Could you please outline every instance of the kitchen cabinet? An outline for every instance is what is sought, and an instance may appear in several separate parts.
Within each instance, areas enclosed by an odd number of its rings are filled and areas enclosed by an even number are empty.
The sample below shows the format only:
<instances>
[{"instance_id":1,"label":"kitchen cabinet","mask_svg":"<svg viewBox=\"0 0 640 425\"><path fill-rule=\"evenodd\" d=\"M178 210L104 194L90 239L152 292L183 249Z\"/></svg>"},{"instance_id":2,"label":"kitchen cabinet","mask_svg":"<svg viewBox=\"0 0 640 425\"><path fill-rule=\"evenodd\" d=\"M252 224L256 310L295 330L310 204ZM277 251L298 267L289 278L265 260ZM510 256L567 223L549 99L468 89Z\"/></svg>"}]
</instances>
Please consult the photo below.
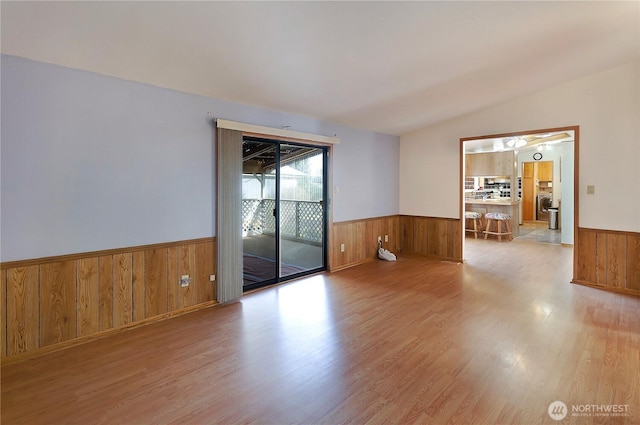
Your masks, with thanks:
<instances>
[{"instance_id":1,"label":"kitchen cabinet","mask_svg":"<svg viewBox=\"0 0 640 425\"><path fill-rule=\"evenodd\" d=\"M538 181L553 181L553 161L538 162Z\"/></svg>"},{"instance_id":2,"label":"kitchen cabinet","mask_svg":"<svg viewBox=\"0 0 640 425\"><path fill-rule=\"evenodd\" d=\"M479 153L465 155L465 172L466 176L515 176L514 168L516 161L515 153L512 151L507 152Z\"/></svg>"}]
</instances>

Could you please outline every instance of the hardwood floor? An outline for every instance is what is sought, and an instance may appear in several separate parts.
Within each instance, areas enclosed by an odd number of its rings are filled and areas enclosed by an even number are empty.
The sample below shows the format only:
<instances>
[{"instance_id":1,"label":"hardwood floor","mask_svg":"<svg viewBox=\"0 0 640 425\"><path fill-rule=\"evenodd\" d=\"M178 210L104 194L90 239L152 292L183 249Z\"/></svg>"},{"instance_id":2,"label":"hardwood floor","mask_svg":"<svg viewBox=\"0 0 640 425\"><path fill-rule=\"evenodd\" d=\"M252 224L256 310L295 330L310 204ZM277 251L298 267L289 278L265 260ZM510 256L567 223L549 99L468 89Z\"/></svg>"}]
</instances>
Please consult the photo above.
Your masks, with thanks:
<instances>
[{"instance_id":1,"label":"hardwood floor","mask_svg":"<svg viewBox=\"0 0 640 425\"><path fill-rule=\"evenodd\" d=\"M6 424L143 424L152 423L206 424L265 423L270 424L407 423L540 424L563 423L640 423L640 298L570 284L572 248L521 241L503 242L466 240L468 262L462 265L400 254L397 262L374 262L332 274L319 275L245 295L240 302L218 306L71 348L2 367L2 422ZM625 416L572 417L571 409L615 404L627 406ZM564 422L556 422L546 413L550 402L561 399L570 411Z\"/></svg>"}]
</instances>

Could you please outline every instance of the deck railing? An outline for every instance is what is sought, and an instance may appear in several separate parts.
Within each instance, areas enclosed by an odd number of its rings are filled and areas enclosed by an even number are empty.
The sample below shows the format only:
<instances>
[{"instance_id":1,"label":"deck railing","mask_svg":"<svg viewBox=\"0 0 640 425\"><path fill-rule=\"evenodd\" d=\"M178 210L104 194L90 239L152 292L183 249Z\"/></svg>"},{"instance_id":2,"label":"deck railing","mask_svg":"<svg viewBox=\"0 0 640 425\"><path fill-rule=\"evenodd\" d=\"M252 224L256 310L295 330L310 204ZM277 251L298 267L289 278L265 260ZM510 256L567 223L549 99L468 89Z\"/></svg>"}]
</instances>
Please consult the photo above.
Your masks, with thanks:
<instances>
[{"instance_id":1,"label":"deck railing","mask_svg":"<svg viewBox=\"0 0 640 425\"><path fill-rule=\"evenodd\" d=\"M323 242L323 206L321 202L301 201L284 200L280 202L281 237L310 243L319 244ZM243 236L264 234L275 235L275 219L274 215L275 205L275 199L242 199Z\"/></svg>"}]
</instances>

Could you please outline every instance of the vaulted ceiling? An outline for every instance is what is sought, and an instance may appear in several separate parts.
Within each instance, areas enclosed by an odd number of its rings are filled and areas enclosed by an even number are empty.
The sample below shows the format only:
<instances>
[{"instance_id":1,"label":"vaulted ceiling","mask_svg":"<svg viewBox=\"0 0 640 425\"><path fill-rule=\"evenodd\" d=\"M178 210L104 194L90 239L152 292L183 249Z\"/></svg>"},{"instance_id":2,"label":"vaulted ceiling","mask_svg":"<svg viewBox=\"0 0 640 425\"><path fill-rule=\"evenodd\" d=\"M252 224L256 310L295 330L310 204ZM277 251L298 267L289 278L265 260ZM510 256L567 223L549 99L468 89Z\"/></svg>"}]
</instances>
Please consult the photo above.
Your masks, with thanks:
<instances>
[{"instance_id":1,"label":"vaulted ceiling","mask_svg":"<svg viewBox=\"0 0 640 425\"><path fill-rule=\"evenodd\" d=\"M471 2L48 2L1 2L1 45L3 53L280 111L305 115L358 128L399 135L640 58L640 2L634 1L559 2L555 1Z\"/></svg>"}]
</instances>

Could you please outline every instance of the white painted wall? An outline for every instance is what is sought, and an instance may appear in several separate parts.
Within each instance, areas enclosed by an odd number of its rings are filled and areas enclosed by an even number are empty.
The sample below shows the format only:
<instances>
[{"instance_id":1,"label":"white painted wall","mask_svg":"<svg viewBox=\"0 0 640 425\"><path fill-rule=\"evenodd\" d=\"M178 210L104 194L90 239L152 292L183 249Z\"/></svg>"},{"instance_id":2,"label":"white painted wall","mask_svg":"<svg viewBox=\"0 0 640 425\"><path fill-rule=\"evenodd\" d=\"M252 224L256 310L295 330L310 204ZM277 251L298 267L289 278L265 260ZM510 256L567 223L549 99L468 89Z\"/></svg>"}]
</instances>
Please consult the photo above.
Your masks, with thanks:
<instances>
[{"instance_id":1,"label":"white painted wall","mask_svg":"<svg viewBox=\"0 0 640 425\"><path fill-rule=\"evenodd\" d=\"M459 143L460 138L575 125L580 126L579 151L580 192L579 223L582 227L639 232L640 228L640 107L640 60L592 75L506 103L429 127L400 137L400 214L407 214L459 218ZM586 185L596 185L596 195L586 195Z\"/></svg>"},{"instance_id":2,"label":"white painted wall","mask_svg":"<svg viewBox=\"0 0 640 425\"><path fill-rule=\"evenodd\" d=\"M333 183L341 188L333 203L333 219L339 221L398 214L399 138L336 125L311 118L256 108L10 56L1 55L1 127L0 200L1 262L213 236L215 217L214 131L208 112L214 117L279 128L287 124L293 130L340 137L343 142L333 150Z\"/></svg>"},{"instance_id":3,"label":"white painted wall","mask_svg":"<svg viewBox=\"0 0 640 425\"><path fill-rule=\"evenodd\" d=\"M575 195L573 178L574 174L574 142L570 142L561 144L562 153L561 155L562 159L561 166L562 179L564 183L561 188L561 199L566 200L573 200ZM561 243L566 244L573 244L574 240L574 203L563 201L561 206L560 225L562 230L561 235ZM572 176L569 178L565 178L565 176Z\"/></svg>"}]
</instances>

